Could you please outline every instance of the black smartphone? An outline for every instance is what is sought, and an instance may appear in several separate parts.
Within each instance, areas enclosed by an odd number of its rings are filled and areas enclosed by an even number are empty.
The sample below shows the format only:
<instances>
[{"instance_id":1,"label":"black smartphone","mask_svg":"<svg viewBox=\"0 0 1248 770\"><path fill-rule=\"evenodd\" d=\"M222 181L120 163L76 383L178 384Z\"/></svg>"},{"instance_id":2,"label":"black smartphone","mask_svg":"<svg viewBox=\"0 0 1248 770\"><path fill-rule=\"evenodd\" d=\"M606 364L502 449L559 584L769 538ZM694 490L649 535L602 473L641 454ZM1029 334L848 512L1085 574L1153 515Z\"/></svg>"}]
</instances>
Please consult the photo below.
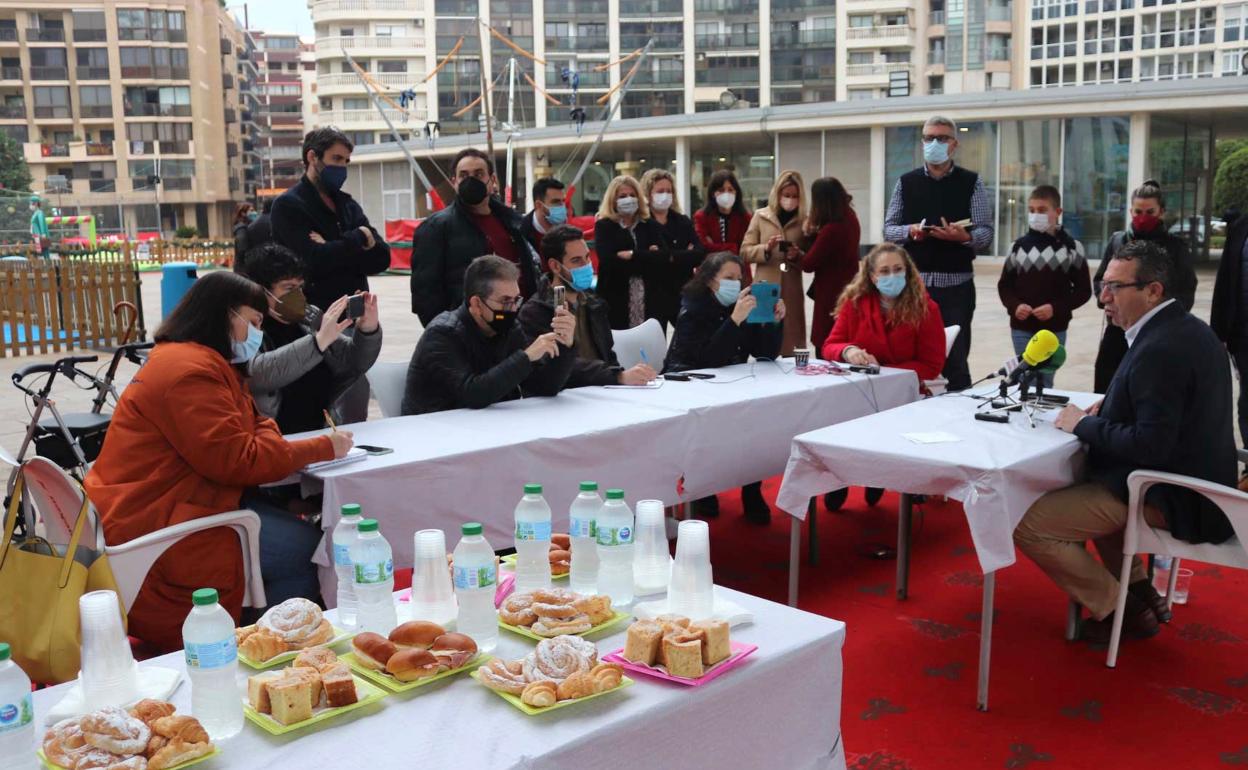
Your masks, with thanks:
<instances>
[{"instance_id":1,"label":"black smartphone","mask_svg":"<svg viewBox=\"0 0 1248 770\"><path fill-rule=\"evenodd\" d=\"M347 315L349 319L358 319L363 316L365 307L365 294L357 294L348 298Z\"/></svg>"},{"instance_id":2,"label":"black smartphone","mask_svg":"<svg viewBox=\"0 0 1248 770\"><path fill-rule=\"evenodd\" d=\"M361 444L356 444L355 447L365 451L368 455L373 456L389 454L394 452L394 448L390 448Z\"/></svg>"},{"instance_id":3,"label":"black smartphone","mask_svg":"<svg viewBox=\"0 0 1248 770\"><path fill-rule=\"evenodd\" d=\"M786 240L781 240L779 243L779 250L787 252L793 245L790 241Z\"/></svg>"}]
</instances>

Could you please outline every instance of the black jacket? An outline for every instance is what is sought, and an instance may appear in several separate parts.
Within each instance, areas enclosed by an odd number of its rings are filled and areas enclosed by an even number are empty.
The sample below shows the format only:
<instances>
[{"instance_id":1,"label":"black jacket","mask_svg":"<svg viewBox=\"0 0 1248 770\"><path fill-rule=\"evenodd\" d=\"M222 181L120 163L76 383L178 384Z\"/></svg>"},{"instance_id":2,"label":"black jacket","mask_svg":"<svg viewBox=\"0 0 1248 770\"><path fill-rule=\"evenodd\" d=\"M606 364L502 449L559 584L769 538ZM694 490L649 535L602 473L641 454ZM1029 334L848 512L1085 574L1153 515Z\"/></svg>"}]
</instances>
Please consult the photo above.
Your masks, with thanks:
<instances>
[{"instance_id":1,"label":"black jacket","mask_svg":"<svg viewBox=\"0 0 1248 770\"><path fill-rule=\"evenodd\" d=\"M271 214L260 214L255 221L234 226L235 259L234 268L236 272L242 270L246 254L253 249L273 241Z\"/></svg>"},{"instance_id":2,"label":"black jacket","mask_svg":"<svg viewBox=\"0 0 1248 770\"><path fill-rule=\"evenodd\" d=\"M483 408L498 402L528 396L554 396L564 387L575 360L571 350L561 345L559 357L532 363L523 351L528 346L518 324L505 336L485 337L465 306L441 313L424 330L410 362L402 406L402 415L420 414L459 408Z\"/></svg>"},{"instance_id":3,"label":"black jacket","mask_svg":"<svg viewBox=\"0 0 1248 770\"><path fill-rule=\"evenodd\" d=\"M589 334L599 357L591 359L576 357L566 384L570 388L594 385L617 385L621 369L613 349L613 339L606 303L590 290L580 295L580 302L585 304L587 311L587 328L577 328L577 335ZM554 315L553 292L549 278L544 276L539 280L538 289L531 299L522 305L519 315L519 323L528 344L537 337L551 331L551 323Z\"/></svg>"},{"instance_id":4,"label":"black jacket","mask_svg":"<svg viewBox=\"0 0 1248 770\"><path fill-rule=\"evenodd\" d=\"M1127 476L1137 469L1150 469L1186 475L1233 487L1236 482L1236 452L1232 429L1232 400L1228 359L1211 329L1176 302L1165 308L1145 324L1118 368L1097 416L1082 417L1074 433L1089 446L1089 478L1108 487L1120 500L1127 500ZM1193 543L1225 541L1234 533L1228 520L1216 506L1195 492L1160 485L1149 492L1146 500L1164 512L1170 532L1177 538Z\"/></svg>"},{"instance_id":5,"label":"black jacket","mask_svg":"<svg viewBox=\"0 0 1248 770\"><path fill-rule=\"evenodd\" d=\"M488 240L472 219L471 212L457 200L449 206L425 219L415 231L410 282L412 298L412 312L418 315L423 325L427 326L441 313L458 307L464 302L463 281L467 266L477 257L492 253ZM491 212L500 220L511 237L520 260L520 287L522 296L530 296L535 290L539 272L537 255L521 231L523 215L490 197Z\"/></svg>"},{"instance_id":6,"label":"black jacket","mask_svg":"<svg viewBox=\"0 0 1248 770\"><path fill-rule=\"evenodd\" d=\"M1244 315L1248 310L1244 305L1243 267L1242 262L1245 243L1248 238L1248 216L1240 215L1232 224L1227 234L1217 274L1213 295L1210 325L1215 333L1226 345L1229 352L1234 353L1239 352L1243 327L1248 319Z\"/></svg>"},{"instance_id":7,"label":"black jacket","mask_svg":"<svg viewBox=\"0 0 1248 770\"><path fill-rule=\"evenodd\" d=\"M543 270L545 260L540 257L540 244L542 233L538 231L535 222L535 211L532 210L523 215L521 225L521 233L533 248L538 255L539 261Z\"/></svg>"},{"instance_id":8,"label":"black jacket","mask_svg":"<svg viewBox=\"0 0 1248 770\"><path fill-rule=\"evenodd\" d=\"M667 223L662 225L656 220L652 220L663 240L668 256L668 262L656 281L662 294L662 302L654 316L663 324L674 323L681 307L681 291L705 258L706 250L697 234L692 219L677 212L669 211Z\"/></svg>"},{"instance_id":9,"label":"black jacket","mask_svg":"<svg viewBox=\"0 0 1248 770\"><path fill-rule=\"evenodd\" d=\"M331 210L324 202L315 186L304 176L295 186L285 192L274 202L271 213L273 240L297 253L304 260L307 269L305 291L309 303L326 308L342 296L368 290L368 276L384 272L390 266L390 249L383 237L372 227L359 204L347 193L338 190L333 196L336 210ZM359 230L362 225L372 231L375 246L368 250L364 233ZM310 232L316 232L324 239L324 243L316 243L310 237Z\"/></svg>"},{"instance_id":10,"label":"black jacket","mask_svg":"<svg viewBox=\"0 0 1248 770\"><path fill-rule=\"evenodd\" d=\"M676 322L673 338L669 347L664 367L664 372L677 372L691 369L716 368L747 361L749 357L774 359L780 352L783 324L735 324L731 318L732 306L726 307L707 289L699 288L692 295L686 294Z\"/></svg>"},{"instance_id":11,"label":"black jacket","mask_svg":"<svg viewBox=\"0 0 1248 770\"><path fill-rule=\"evenodd\" d=\"M645 313L647 318L659 318L663 323L668 319L663 316L668 296L665 287L668 282L670 258L660 229L654 220L637 221L632 233L613 220L601 217L595 221L594 246L599 262L597 293L608 304L611 329L630 329L628 306L629 278L641 277L645 287ZM632 250L632 259L619 259L618 252Z\"/></svg>"}]
</instances>

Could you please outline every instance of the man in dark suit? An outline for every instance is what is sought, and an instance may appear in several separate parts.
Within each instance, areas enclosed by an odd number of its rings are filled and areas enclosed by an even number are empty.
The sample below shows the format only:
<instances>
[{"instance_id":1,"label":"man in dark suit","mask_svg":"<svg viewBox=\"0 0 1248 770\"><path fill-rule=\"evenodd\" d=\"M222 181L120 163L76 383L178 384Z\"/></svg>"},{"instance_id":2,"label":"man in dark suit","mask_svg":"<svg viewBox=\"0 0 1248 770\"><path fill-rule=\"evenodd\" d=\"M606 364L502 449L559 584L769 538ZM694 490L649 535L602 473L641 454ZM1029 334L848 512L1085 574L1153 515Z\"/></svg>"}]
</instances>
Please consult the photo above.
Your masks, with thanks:
<instances>
[{"instance_id":1,"label":"man in dark suit","mask_svg":"<svg viewBox=\"0 0 1248 770\"><path fill-rule=\"evenodd\" d=\"M1124 330L1129 349L1108 388L1105 398L1086 412L1068 405L1055 420L1058 428L1074 434L1088 445L1089 481L1045 494L1028 510L1014 533L1015 544L1094 617L1084 625L1084 639L1108 640L1117 597L1122 559L1122 535L1127 519L1127 477L1139 468L1166 471L1228 485L1235 482L1235 451L1231 422L1230 364L1219 340L1205 323L1183 309L1171 294L1170 262L1165 252L1152 242L1138 241L1126 245L1108 264L1099 294L1110 322ZM1228 519L1216 506L1192 491L1159 485L1148 492L1144 511L1147 522L1191 543L1222 542L1234 534ZM1169 614L1137 557L1133 561L1123 631L1136 638L1152 637ZM1095 542L1103 563L1098 563L1084 545L1088 538Z\"/></svg>"},{"instance_id":2,"label":"man in dark suit","mask_svg":"<svg viewBox=\"0 0 1248 770\"><path fill-rule=\"evenodd\" d=\"M1240 215L1233 221L1227 234L1214 289L1210 325L1233 358L1241 383L1248 382L1248 276L1244 275L1248 268L1248 216ZM1248 449L1248 387L1241 386L1237 408L1241 438ZM1248 490L1248 473L1239 479L1240 490Z\"/></svg>"}]
</instances>

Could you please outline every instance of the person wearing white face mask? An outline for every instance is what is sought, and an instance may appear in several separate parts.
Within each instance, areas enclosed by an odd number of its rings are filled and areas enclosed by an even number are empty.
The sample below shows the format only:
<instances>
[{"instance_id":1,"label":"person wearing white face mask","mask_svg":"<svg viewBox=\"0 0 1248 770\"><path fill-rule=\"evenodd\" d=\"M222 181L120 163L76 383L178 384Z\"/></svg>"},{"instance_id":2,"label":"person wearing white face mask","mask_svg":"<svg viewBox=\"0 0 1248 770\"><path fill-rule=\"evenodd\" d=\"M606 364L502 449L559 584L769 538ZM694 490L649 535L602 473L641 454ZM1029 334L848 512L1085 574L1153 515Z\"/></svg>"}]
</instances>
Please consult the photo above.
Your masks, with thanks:
<instances>
[{"instance_id":1,"label":"person wearing white face mask","mask_svg":"<svg viewBox=\"0 0 1248 770\"><path fill-rule=\"evenodd\" d=\"M1043 185L1034 189L1028 199L1028 231L1014 243L1004 265L998 284L999 296L1009 316L1013 346L1017 355L1021 355L1033 335L1042 329L1052 331L1064 346L1068 326L1074 310L1088 302L1093 291L1083 245L1066 233L1059 222L1062 211L1060 194L1054 186ZM1053 373L1043 374L1045 387L1053 387Z\"/></svg>"},{"instance_id":2,"label":"person wearing white face mask","mask_svg":"<svg viewBox=\"0 0 1248 770\"><path fill-rule=\"evenodd\" d=\"M642 188L634 177L621 175L614 178L605 191L595 222L594 235L595 246L599 259L597 294L608 303L611 329L628 329L639 325L649 318L655 318L665 325L664 294L661 288L662 279L669 257L658 226L650 217L648 202L641 192Z\"/></svg>"},{"instance_id":3,"label":"person wearing white face mask","mask_svg":"<svg viewBox=\"0 0 1248 770\"><path fill-rule=\"evenodd\" d=\"M693 219L696 231L707 254L724 251L740 255L740 249L750 222L751 214L745 204L746 200L739 182L733 172L727 169L720 169L712 174L707 184L704 207L695 212ZM742 277L742 288L748 287L753 280L750 265L745 263Z\"/></svg>"},{"instance_id":4,"label":"person wearing white face mask","mask_svg":"<svg viewBox=\"0 0 1248 770\"><path fill-rule=\"evenodd\" d=\"M781 296L789 307L780 355L791 355L794 348L805 347L806 327L801 260L811 239L803 232L807 211L805 184L799 172L787 170L781 172L771 190L768 205L756 211L743 240L740 253L743 259L758 266L754 277L756 282L764 281L781 286Z\"/></svg>"},{"instance_id":5,"label":"person wearing white face mask","mask_svg":"<svg viewBox=\"0 0 1248 770\"><path fill-rule=\"evenodd\" d=\"M656 291L662 292L662 303L656 316L664 326L675 321L680 305L680 290L692 277L696 268L707 254L696 231L693 221L682 213L675 192L675 178L665 169L655 168L646 172L641 181L643 196L649 201L651 218L656 225L667 249L668 261L655 276Z\"/></svg>"}]
</instances>

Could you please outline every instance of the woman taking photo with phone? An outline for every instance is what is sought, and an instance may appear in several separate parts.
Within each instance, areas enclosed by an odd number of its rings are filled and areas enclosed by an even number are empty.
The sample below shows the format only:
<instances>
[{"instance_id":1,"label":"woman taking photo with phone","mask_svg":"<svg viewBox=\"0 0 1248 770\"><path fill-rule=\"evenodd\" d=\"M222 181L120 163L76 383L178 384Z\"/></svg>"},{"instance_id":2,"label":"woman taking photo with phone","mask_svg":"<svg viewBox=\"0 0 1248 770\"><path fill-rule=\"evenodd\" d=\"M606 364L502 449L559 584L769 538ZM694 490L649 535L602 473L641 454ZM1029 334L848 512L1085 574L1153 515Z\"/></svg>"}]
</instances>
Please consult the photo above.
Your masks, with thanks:
<instances>
[{"instance_id":1,"label":"woman taking photo with phone","mask_svg":"<svg viewBox=\"0 0 1248 770\"><path fill-rule=\"evenodd\" d=\"M780 294L788 307L780 355L791 355L794 348L805 346L806 329L801 261L805 251L799 246L806 241L803 231L806 213L806 195L803 179L798 171L788 170L780 173L769 194L768 205L755 212L742 242L740 253L745 262L757 265L754 277L756 283L765 282L780 286Z\"/></svg>"}]
</instances>

